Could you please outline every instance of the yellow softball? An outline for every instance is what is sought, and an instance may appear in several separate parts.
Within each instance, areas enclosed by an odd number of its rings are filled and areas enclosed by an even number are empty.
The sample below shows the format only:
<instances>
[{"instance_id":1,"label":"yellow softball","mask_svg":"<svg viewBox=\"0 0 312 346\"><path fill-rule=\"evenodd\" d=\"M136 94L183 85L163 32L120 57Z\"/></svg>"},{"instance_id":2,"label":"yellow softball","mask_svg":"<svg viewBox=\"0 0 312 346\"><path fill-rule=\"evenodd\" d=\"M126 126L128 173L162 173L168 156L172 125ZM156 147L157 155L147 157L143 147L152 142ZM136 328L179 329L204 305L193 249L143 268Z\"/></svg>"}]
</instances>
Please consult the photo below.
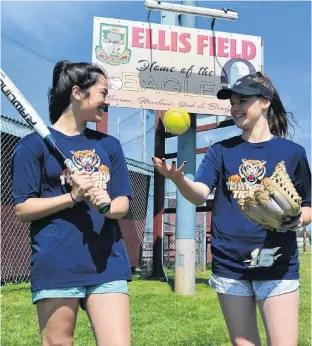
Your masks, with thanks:
<instances>
[{"instance_id":1,"label":"yellow softball","mask_svg":"<svg viewBox=\"0 0 312 346\"><path fill-rule=\"evenodd\" d=\"M173 108L168 110L165 114L163 122L164 122L164 125L169 132L176 135L180 135L186 132L190 126L191 122L190 116L188 112L185 109L181 108Z\"/></svg>"}]
</instances>

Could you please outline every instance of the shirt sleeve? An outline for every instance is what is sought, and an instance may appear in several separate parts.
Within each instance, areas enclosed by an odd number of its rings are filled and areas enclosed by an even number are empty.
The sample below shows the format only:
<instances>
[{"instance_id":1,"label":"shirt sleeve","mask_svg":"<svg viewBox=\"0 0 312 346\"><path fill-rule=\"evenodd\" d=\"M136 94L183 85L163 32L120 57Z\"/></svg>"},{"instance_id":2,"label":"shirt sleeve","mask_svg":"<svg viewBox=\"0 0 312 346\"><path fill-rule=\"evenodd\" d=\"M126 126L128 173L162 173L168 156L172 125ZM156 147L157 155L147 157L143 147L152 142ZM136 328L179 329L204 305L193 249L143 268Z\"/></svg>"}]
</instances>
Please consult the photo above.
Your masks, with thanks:
<instances>
[{"instance_id":1,"label":"shirt sleeve","mask_svg":"<svg viewBox=\"0 0 312 346\"><path fill-rule=\"evenodd\" d=\"M220 164L218 156L218 149L217 145L213 145L208 148L208 149L196 173L194 181L203 183L207 185L211 192L216 186L218 181L220 169Z\"/></svg>"},{"instance_id":2,"label":"shirt sleeve","mask_svg":"<svg viewBox=\"0 0 312 346\"><path fill-rule=\"evenodd\" d=\"M40 161L33 151L23 144L18 144L15 149L12 156L11 167L12 184L13 196L13 201L14 205L21 203L32 197L39 197L40 192L41 172L41 168Z\"/></svg>"},{"instance_id":3,"label":"shirt sleeve","mask_svg":"<svg viewBox=\"0 0 312 346\"><path fill-rule=\"evenodd\" d=\"M110 198L112 199L116 198L120 196L126 196L132 199L132 193L130 179L126 161L124 155L120 142L117 139L114 151L110 153L110 158L112 165L112 169L110 181Z\"/></svg>"},{"instance_id":4,"label":"shirt sleeve","mask_svg":"<svg viewBox=\"0 0 312 346\"><path fill-rule=\"evenodd\" d=\"M297 166L294 173L294 185L298 193L302 199L302 207L309 206L310 208L311 204L311 172L308 161L306 153L306 152L303 147L302 150Z\"/></svg>"}]
</instances>

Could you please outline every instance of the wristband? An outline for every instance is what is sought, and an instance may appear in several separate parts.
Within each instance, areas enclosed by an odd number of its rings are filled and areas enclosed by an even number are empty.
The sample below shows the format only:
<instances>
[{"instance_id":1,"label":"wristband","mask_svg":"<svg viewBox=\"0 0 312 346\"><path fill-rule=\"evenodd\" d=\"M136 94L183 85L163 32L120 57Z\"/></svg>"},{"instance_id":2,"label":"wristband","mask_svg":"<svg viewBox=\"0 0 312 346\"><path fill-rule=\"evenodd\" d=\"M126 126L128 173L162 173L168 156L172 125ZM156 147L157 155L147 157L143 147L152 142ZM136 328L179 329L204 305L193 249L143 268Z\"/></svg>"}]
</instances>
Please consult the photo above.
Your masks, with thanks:
<instances>
[{"instance_id":1,"label":"wristband","mask_svg":"<svg viewBox=\"0 0 312 346\"><path fill-rule=\"evenodd\" d=\"M76 204L79 202L75 200L72 195L72 191L70 191L70 196L73 202Z\"/></svg>"}]
</instances>

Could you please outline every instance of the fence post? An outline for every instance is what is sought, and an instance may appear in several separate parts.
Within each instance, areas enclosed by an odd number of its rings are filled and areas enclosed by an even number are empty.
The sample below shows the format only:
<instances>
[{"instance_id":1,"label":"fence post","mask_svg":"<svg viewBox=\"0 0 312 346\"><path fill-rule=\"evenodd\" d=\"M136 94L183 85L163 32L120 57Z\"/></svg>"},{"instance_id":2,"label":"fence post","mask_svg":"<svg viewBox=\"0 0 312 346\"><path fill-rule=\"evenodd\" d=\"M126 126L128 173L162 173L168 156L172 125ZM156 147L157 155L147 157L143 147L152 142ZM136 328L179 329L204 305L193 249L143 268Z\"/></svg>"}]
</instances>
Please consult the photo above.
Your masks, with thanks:
<instances>
[{"instance_id":1,"label":"fence post","mask_svg":"<svg viewBox=\"0 0 312 346\"><path fill-rule=\"evenodd\" d=\"M304 225L303 232L303 253L305 254L307 250L307 231L305 226Z\"/></svg>"}]
</instances>

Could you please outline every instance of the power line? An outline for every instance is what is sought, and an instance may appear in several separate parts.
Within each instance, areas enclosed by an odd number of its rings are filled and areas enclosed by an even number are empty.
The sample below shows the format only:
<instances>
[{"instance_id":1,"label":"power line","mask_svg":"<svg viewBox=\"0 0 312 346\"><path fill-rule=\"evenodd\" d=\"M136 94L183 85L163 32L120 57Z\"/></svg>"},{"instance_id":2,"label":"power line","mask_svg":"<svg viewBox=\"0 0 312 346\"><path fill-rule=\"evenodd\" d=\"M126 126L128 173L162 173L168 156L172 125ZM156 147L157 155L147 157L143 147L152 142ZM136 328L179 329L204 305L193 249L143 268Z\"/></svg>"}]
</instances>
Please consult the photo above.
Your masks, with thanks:
<instances>
[{"instance_id":1,"label":"power line","mask_svg":"<svg viewBox=\"0 0 312 346\"><path fill-rule=\"evenodd\" d=\"M125 119L121 121L120 121L119 125L120 124L128 120L138 114L141 113L141 110L137 112Z\"/></svg>"},{"instance_id":2,"label":"power line","mask_svg":"<svg viewBox=\"0 0 312 346\"><path fill-rule=\"evenodd\" d=\"M146 133L146 134L150 132L151 130L155 128L155 126L151 127Z\"/></svg>"},{"instance_id":3,"label":"power line","mask_svg":"<svg viewBox=\"0 0 312 346\"><path fill-rule=\"evenodd\" d=\"M42 57L43 58L50 61L51 62L56 63L56 61L49 58L39 53L34 51L18 42L6 35L2 33L1 34L1 35L10 40L16 44L33 53L34 54L35 54Z\"/></svg>"},{"instance_id":4,"label":"power line","mask_svg":"<svg viewBox=\"0 0 312 346\"><path fill-rule=\"evenodd\" d=\"M133 141L142 137L142 135L140 135L126 142L121 144L122 146L126 144L131 143ZM151 127L146 133L146 134L150 132L151 130L155 128L155 126Z\"/></svg>"},{"instance_id":5,"label":"power line","mask_svg":"<svg viewBox=\"0 0 312 346\"><path fill-rule=\"evenodd\" d=\"M120 145L123 146L124 146L124 145L132 142L133 141L142 137L142 135L138 136Z\"/></svg>"}]
</instances>

